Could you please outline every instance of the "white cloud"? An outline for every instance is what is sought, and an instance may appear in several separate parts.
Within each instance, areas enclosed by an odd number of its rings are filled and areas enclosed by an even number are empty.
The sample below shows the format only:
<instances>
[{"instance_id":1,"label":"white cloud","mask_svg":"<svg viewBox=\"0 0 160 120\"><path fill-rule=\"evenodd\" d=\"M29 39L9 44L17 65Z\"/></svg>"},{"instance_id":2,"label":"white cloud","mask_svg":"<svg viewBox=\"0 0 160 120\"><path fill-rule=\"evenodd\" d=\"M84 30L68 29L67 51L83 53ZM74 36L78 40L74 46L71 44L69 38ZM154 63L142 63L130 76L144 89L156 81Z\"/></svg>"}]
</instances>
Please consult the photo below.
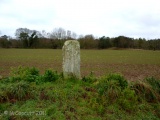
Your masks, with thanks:
<instances>
[{"instance_id":1,"label":"white cloud","mask_svg":"<svg viewBox=\"0 0 160 120\"><path fill-rule=\"evenodd\" d=\"M92 34L99 37L104 35L111 37L115 37L119 35L125 35L131 37L136 37L155 38L160 37L160 33L159 29L160 25L160 9L158 0L119 0L31 0L33 1L27 0L10 0L6 1L2 0L0 3L0 17L1 15L0 24L0 29L2 33L9 34L13 35L16 29L20 27L26 27L30 29L42 30L43 29L50 31L56 27L62 27L74 31L79 34Z\"/></svg>"}]
</instances>

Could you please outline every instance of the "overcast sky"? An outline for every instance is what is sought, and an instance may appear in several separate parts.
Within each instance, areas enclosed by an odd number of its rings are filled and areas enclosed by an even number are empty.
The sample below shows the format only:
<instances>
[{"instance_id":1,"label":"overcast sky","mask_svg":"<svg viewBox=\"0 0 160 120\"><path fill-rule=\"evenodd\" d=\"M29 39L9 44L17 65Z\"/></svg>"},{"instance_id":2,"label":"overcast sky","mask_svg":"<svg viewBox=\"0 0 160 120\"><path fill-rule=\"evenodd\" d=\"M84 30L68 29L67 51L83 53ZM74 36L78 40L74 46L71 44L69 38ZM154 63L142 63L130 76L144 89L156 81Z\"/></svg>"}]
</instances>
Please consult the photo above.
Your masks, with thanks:
<instances>
[{"instance_id":1,"label":"overcast sky","mask_svg":"<svg viewBox=\"0 0 160 120\"><path fill-rule=\"evenodd\" d=\"M50 33L54 28L62 27L66 30L70 30L80 35L93 34L94 36L101 37L101 36L116 37L120 35L137 38L141 37L147 39L156 38L160 38L160 0L0 0L0 27L1 35L8 34L6 35L14 36L16 28L28 28L32 30L36 30L40 31L45 30Z\"/></svg>"}]
</instances>

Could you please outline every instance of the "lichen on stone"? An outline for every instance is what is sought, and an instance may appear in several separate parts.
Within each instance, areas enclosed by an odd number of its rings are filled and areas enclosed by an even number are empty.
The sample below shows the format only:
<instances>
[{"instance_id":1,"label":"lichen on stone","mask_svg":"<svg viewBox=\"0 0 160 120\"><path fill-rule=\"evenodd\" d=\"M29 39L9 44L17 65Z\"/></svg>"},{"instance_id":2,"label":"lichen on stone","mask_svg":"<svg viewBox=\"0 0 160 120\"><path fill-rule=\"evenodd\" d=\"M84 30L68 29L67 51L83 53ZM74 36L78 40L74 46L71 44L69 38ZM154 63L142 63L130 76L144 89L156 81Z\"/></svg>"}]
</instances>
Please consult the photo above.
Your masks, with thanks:
<instances>
[{"instance_id":1,"label":"lichen on stone","mask_svg":"<svg viewBox=\"0 0 160 120\"><path fill-rule=\"evenodd\" d=\"M65 42L63 48L62 47L63 53L63 74L65 78L69 77L72 73L72 77L73 76L77 78L81 78L80 71L80 46L78 41L74 40L69 40Z\"/></svg>"}]
</instances>

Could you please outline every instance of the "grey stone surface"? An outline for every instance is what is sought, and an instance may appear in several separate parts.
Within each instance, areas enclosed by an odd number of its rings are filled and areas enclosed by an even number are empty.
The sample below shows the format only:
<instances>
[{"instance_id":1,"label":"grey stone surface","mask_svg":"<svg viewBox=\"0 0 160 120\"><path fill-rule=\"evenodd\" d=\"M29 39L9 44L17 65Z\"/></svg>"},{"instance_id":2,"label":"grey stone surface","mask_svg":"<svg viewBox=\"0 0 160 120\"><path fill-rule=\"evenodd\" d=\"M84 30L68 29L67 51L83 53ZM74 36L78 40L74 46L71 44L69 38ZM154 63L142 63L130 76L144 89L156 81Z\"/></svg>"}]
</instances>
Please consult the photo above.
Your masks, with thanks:
<instances>
[{"instance_id":1,"label":"grey stone surface","mask_svg":"<svg viewBox=\"0 0 160 120\"><path fill-rule=\"evenodd\" d=\"M70 76L73 76L80 79L81 78L80 69L80 46L78 41L74 40L69 40L65 42L63 48L62 47L63 53L63 72L64 78L66 78Z\"/></svg>"}]
</instances>

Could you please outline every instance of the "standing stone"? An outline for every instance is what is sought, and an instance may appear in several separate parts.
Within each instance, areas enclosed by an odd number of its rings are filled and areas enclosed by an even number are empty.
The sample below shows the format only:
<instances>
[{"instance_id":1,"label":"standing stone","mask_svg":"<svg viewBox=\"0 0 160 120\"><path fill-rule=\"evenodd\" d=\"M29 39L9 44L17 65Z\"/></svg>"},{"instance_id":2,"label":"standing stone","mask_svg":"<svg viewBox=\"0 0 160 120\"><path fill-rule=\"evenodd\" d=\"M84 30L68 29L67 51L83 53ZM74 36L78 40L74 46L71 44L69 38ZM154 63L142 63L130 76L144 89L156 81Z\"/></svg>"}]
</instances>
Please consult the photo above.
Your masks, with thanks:
<instances>
[{"instance_id":1,"label":"standing stone","mask_svg":"<svg viewBox=\"0 0 160 120\"><path fill-rule=\"evenodd\" d=\"M81 78L80 71L80 46L78 41L74 40L69 40L65 42L63 48L62 47L63 53L63 72L64 78L66 78L70 76L73 76L80 79Z\"/></svg>"}]
</instances>

